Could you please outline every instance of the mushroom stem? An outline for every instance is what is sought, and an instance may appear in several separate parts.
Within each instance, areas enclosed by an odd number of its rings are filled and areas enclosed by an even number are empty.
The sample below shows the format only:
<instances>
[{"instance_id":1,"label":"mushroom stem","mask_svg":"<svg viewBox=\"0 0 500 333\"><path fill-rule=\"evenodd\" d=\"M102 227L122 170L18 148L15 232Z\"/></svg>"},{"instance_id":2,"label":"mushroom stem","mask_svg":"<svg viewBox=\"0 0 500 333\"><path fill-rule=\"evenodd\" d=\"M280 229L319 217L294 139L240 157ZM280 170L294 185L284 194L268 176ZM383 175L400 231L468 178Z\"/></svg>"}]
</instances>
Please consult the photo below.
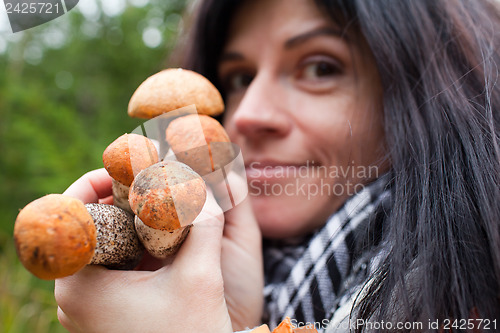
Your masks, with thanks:
<instances>
[{"instance_id":1,"label":"mushroom stem","mask_svg":"<svg viewBox=\"0 0 500 333\"><path fill-rule=\"evenodd\" d=\"M159 259L164 259L177 252L183 242L189 233L192 224L179 228L173 231L155 229L146 225L135 215L135 227L139 238L146 249L151 255Z\"/></svg>"},{"instance_id":2,"label":"mushroom stem","mask_svg":"<svg viewBox=\"0 0 500 333\"><path fill-rule=\"evenodd\" d=\"M92 217L97 230L97 243L93 257L90 264L96 264L103 265L111 269L133 269L140 261L144 253L144 248L138 237L134 227L134 220L133 215L118 207L104 204L86 204L85 206Z\"/></svg>"},{"instance_id":3,"label":"mushroom stem","mask_svg":"<svg viewBox=\"0 0 500 333\"><path fill-rule=\"evenodd\" d=\"M128 198L129 196L129 191L130 187L125 185L114 179L112 179L112 184L113 204L116 206L126 211L131 214L134 214L130 206Z\"/></svg>"}]
</instances>

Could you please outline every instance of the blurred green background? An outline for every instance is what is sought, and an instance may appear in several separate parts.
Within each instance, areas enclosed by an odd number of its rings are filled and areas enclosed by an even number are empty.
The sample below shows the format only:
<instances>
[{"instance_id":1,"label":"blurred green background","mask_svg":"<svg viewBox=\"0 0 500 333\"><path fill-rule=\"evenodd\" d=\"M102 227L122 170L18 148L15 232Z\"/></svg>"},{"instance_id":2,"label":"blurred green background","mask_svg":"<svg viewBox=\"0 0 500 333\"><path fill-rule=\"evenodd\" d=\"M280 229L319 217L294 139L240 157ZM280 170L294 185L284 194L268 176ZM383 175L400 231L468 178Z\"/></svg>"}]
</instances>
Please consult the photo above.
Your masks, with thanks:
<instances>
[{"instance_id":1,"label":"blurred green background","mask_svg":"<svg viewBox=\"0 0 500 333\"><path fill-rule=\"evenodd\" d=\"M66 332L57 320L52 281L39 280L26 271L17 259L12 238L13 225L19 210L31 201L48 193L61 193L75 180L87 171L102 167L102 153L108 144L125 132L130 132L142 122L138 119L132 119L127 116L127 106L132 93L146 77L168 66L167 59L174 46L183 22L181 17L187 4L182 0L82 0L71 12L49 23L15 34L11 32L4 8L0 7L0 143L0 332Z\"/></svg>"}]
</instances>

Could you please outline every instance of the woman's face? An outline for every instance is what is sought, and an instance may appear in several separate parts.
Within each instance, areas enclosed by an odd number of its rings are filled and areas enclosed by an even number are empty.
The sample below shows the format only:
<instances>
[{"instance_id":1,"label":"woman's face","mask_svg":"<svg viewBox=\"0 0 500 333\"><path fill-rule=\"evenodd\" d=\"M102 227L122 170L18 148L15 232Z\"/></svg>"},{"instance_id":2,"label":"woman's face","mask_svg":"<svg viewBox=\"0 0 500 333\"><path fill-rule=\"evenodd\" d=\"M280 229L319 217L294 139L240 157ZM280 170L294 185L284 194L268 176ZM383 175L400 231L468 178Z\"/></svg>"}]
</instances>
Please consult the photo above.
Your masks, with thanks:
<instances>
[{"instance_id":1,"label":"woman's face","mask_svg":"<svg viewBox=\"0 0 500 333\"><path fill-rule=\"evenodd\" d=\"M232 141L241 147L247 173L251 201L264 236L275 238L293 237L316 229L369 179L377 178L382 171L382 160L385 155L381 108L381 91L377 72L369 52L354 41L350 35L343 35L340 29L310 1L298 0L254 0L245 2L234 18L219 66L219 75L226 94L226 112L224 124Z\"/></svg>"}]
</instances>

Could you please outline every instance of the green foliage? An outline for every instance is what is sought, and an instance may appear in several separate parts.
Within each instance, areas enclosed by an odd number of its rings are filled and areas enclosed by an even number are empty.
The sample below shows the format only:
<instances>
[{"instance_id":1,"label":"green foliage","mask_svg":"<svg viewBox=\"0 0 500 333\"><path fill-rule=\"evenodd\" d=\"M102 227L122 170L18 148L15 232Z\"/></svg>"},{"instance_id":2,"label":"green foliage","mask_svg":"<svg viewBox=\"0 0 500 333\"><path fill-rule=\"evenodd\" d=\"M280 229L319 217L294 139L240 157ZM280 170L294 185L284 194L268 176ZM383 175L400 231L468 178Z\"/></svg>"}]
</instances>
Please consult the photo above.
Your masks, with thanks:
<instances>
[{"instance_id":1,"label":"green foliage","mask_svg":"<svg viewBox=\"0 0 500 333\"><path fill-rule=\"evenodd\" d=\"M55 302L53 294L54 282L40 280L26 272L24 268L17 260L12 239L4 234L0 232L0 245L2 243L0 261L0 332L6 333L23 332L43 333L48 332L66 332L62 326L58 323L56 310L57 306Z\"/></svg>"},{"instance_id":2,"label":"green foliage","mask_svg":"<svg viewBox=\"0 0 500 333\"><path fill-rule=\"evenodd\" d=\"M53 282L40 281L29 274L17 260L12 239L14 221L20 209L35 199L49 193L61 193L75 180L89 170L102 167L102 153L108 144L125 132L130 132L143 121L127 117L128 101L139 84L147 77L163 68L177 36L176 23L185 6L182 0L155 0L140 8L128 5L120 15L111 17L102 14L93 20L87 18L76 9L52 22L21 33L15 41L9 41L7 51L0 55L0 202L0 332L54 332L63 331L56 318L56 306L53 296ZM143 30L151 26L161 32L162 42L156 47L147 47L143 41ZM50 34L55 31L65 39L56 46L57 38Z\"/></svg>"}]
</instances>

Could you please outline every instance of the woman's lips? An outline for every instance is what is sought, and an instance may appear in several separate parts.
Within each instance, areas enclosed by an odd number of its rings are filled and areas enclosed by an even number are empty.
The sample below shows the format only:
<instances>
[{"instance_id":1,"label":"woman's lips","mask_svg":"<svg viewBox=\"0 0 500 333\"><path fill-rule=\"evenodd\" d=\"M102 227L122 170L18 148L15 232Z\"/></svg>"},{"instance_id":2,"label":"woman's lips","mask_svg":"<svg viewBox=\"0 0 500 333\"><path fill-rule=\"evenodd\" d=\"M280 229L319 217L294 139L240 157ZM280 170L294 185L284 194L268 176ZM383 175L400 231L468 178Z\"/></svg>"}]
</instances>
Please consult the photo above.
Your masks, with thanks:
<instances>
[{"instance_id":1,"label":"woman's lips","mask_svg":"<svg viewBox=\"0 0 500 333\"><path fill-rule=\"evenodd\" d=\"M314 162L295 163L275 161L254 161L245 165L246 172L248 180L272 181L274 182L279 180L295 178L301 178L307 175L309 168L312 167Z\"/></svg>"}]
</instances>

